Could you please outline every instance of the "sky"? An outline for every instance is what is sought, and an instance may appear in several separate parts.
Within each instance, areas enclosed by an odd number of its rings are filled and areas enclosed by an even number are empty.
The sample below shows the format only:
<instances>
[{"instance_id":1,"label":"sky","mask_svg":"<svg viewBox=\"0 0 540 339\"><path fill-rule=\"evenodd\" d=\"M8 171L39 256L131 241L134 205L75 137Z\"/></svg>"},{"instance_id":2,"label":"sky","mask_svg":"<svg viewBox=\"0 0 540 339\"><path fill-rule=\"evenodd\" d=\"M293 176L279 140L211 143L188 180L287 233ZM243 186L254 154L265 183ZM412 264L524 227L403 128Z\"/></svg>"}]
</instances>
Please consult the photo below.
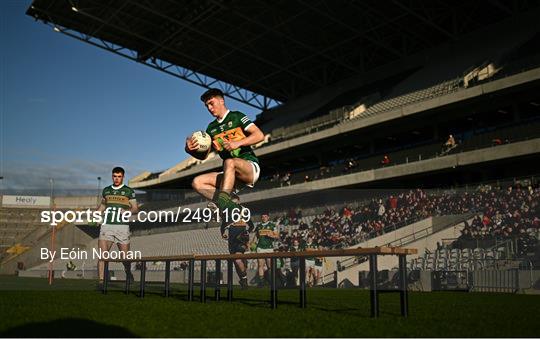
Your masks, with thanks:
<instances>
[{"instance_id":1,"label":"sky","mask_svg":"<svg viewBox=\"0 0 540 339\"><path fill-rule=\"evenodd\" d=\"M1 44L0 63L0 171L2 191L44 189L49 187L50 179L54 180L55 190L65 190L97 187L97 176L103 177L102 187L110 181L110 170L117 165L125 168L128 179L146 170L154 172L167 169L187 157L184 151L184 139L194 131L204 129L212 118L198 98L206 89L57 32L41 22L37 22L24 13L32 2L27 0L1 0L0 5ZM252 120L260 111L231 99L227 99L228 108L246 113Z\"/></svg>"}]
</instances>

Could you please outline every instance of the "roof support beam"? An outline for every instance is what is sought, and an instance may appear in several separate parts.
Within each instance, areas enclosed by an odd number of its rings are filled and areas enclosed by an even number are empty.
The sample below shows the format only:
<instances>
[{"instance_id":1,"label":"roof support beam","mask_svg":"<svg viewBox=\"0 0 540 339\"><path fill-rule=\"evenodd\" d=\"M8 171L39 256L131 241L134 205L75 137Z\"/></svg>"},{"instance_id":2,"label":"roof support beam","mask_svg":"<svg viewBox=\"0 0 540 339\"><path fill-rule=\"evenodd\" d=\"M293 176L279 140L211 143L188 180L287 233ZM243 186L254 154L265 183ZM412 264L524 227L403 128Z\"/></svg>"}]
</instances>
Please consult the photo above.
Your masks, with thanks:
<instances>
[{"instance_id":1,"label":"roof support beam","mask_svg":"<svg viewBox=\"0 0 540 339\"><path fill-rule=\"evenodd\" d=\"M398 0L392 0L393 3L405 11L418 19L423 22L434 28L445 35L453 40L456 40L457 38L455 35L449 32L438 25L431 20L419 14L418 13L402 3Z\"/></svg>"},{"instance_id":2,"label":"roof support beam","mask_svg":"<svg viewBox=\"0 0 540 339\"><path fill-rule=\"evenodd\" d=\"M80 32L74 31L56 24L52 18L52 14L45 10L38 8L34 10L43 14L48 18L46 24L54 28L60 32L69 36L124 57L182 79L205 88L217 85L224 91L224 94L233 99L258 109L265 110L271 107L282 104L278 100L261 95L234 85L230 84L182 67L171 64L165 61L152 58L145 60L141 60L138 56L138 52L124 47L118 47L113 44ZM66 21L70 21L70 19L54 14ZM119 30L124 30L119 27L114 27ZM80 9L78 13L84 13ZM108 26L115 26L109 23ZM92 16L87 13L86 15ZM103 20L97 20L103 22Z\"/></svg>"},{"instance_id":3,"label":"roof support beam","mask_svg":"<svg viewBox=\"0 0 540 339\"><path fill-rule=\"evenodd\" d=\"M260 27L277 35L281 36L299 46L310 51L312 56L320 56L353 72L358 73L358 68L352 66L343 62L343 61L322 53L318 49L314 49L313 47L278 30L277 28L283 26L308 11L305 9L300 11L294 15L274 26L265 25L245 15L238 13L236 14L244 20ZM245 42L238 47L242 48L261 38L261 34ZM230 10L231 6L226 6L223 2L215 0L210 0L214 3L224 9ZM231 51L214 61L218 61L233 52Z\"/></svg>"},{"instance_id":4,"label":"roof support beam","mask_svg":"<svg viewBox=\"0 0 540 339\"><path fill-rule=\"evenodd\" d=\"M312 84L317 86L321 86L322 84L304 75L290 70L286 68L260 56L241 49L225 41L205 32L201 31L182 22L176 19L170 17L164 14L153 8L146 6L141 3L137 1L132 1L132 4L145 10L153 14L169 20L179 25L183 26L189 30L202 36L203 36L209 40L224 46L227 48L232 49L239 53L247 55L247 56L264 64L266 64L276 69L280 69L284 72L288 73L293 76L306 81ZM212 63L211 67L215 67Z\"/></svg>"},{"instance_id":5,"label":"roof support beam","mask_svg":"<svg viewBox=\"0 0 540 339\"><path fill-rule=\"evenodd\" d=\"M390 46L384 44L373 38L368 34L364 31L358 29L349 25L341 20L318 8L314 6L308 1L299 0L299 2L308 7L315 12L321 15L326 17L335 23L339 25L348 29L349 30L354 32L357 36L369 41L374 44L382 48L399 57L403 57L403 53Z\"/></svg>"}]
</instances>

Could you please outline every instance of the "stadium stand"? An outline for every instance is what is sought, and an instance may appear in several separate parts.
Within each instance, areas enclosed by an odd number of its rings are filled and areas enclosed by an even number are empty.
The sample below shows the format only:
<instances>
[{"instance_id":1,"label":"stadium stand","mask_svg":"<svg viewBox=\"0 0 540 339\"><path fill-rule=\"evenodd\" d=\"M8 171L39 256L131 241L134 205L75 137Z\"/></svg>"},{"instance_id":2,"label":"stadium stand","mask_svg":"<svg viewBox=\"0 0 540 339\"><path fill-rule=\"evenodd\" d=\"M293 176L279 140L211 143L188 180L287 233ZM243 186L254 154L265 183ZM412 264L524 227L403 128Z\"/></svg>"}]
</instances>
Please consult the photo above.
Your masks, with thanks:
<instances>
[{"instance_id":1,"label":"stadium stand","mask_svg":"<svg viewBox=\"0 0 540 339\"><path fill-rule=\"evenodd\" d=\"M235 35L202 26L184 38L204 33L213 41L194 37L188 56L178 51L171 38L162 48L152 48L155 37L148 38L148 32L163 31L156 23L166 22L173 31L192 8L178 6L172 19L158 3L152 11L139 2L118 11L122 16L128 12L133 24L129 32L122 31L120 20L111 16L97 33L102 37L90 41L75 34L95 25L101 14L90 9L77 13L58 2L46 6L43 0L36 0L27 12L37 20L45 20L64 33L95 44L114 36L114 53L121 54L124 46L132 49L135 60L169 72L184 64L193 69L206 69L213 76L233 82L235 86L224 86L228 96L253 105L249 95L242 97L236 85L244 86L266 97L255 122L266 132L265 140L254 147L261 161L261 176L254 190L241 192L241 200L254 211L271 210L279 223L280 237L276 249L290 250L295 242L302 243L311 237L324 248L340 248L373 245L410 244L425 250L408 264L412 270L430 271L472 269L474 260L495 261L526 256L533 247L532 234L538 230L538 182L531 183L532 191L514 184L494 184L473 190L481 182L524 176L531 177L539 173L540 108L539 83L540 76L538 7L529 4L505 11L489 2L449 6L455 14L447 19L462 23L449 30L408 17L419 26L412 27L395 16L390 26L406 28L410 39L399 40L406 49L387 48L395 43L389 31L375 33L392 40L374 41L361 28L363 21L355 17L353 22L334 21L335 25L344 29L358 25L361 40L352 39L339 49L321 50L319 45L307 41L302 48L264 49L295 34L291 41L305 41L297 29L264 36L264 45L249 44L240 49L219 45ZM187 158L165 171L143 172L129 184L148 193L142 209L149 211L185 206L206 206L206 202L191 190L191 182L196 175L219 168L222 161L213 155L204 161ZM207 254L224 253L226 248L215 227L203 228L209 225L147 225L134 225L133 246L143 249L146 255ZM368 264L357 258L345 258L324 267L332 273L338 270L340 282L348 274L355 274ZM332 19L331 15L320 11L319 4L288 2L287 9ZM327 3L337 13L349 7L385 10L382 4ZM214 45L230 50L230 61L217 63L207 59ZM515 221L515 215L498 218L496 211L504 216L504 202L518 211L521 218L511 232L502 226ZM330 188L365 193L356 197L331 195ZM230 17L245 13L239 4L231 3ZM405 18L415 11L400 2L400 12ZM266 103L272 98L284 104L270 108ZM343 32L339 28L333 42L342 42ZM444 146L451 134L457 143L451 147ZM348 66L348 60L356 60L362 69ZM289 65L288 60L313 61ZM149 269L159 271L164 267L157 263ZM506 194L507 186L521 194ZM173 63L163 69L163 59ZM325 61L307 58L296 51ZM197 73L189 70L179 77ZM340 53L346 57L335 62ZM381 265L392 266L382 260Z\"/></svg>"},{"instance_id":2,"label":"stadium stand","mask_svg":"<svg viewBox=\"0 0 540 339\"><path fill-rule=\"evenodd\" d=\"M41 225L39 223L39 215L42 210L0 207L0 250L1 248L0 260L5 258L10 253L6 252L17 245L22 246L21 243L25 245L31 245L26 243L25 243L29 235L38 231Z\"/></svg>"},{"instance_id":3,"label":"stadium stand","mask_svg":"<svg viewBox=\"0 0 540 339\"><path fill-rule=\"evenodd\" d=\"M434 85L396 96L388 95L378 100L373 99L381 96L378 94L371 94L366 97L366 102L359 101L355 104L334 108L326 115L299 123L274 129L269 134L272 139L263 146L269 146L281 141L292 139L340 124L348 124L350 119L358 119L371 117L375 115L420 102L429 100L484 83L535 68L540 66L539 54L534 42L539 39L537 34L520 45L506 52L507 56L499 57L499 67L497 72L493 71L493 64L486 61L470 70L466 70L462 75L450 80L444 80ZM424 77L427 72L433 77L433 67L427 67L393 87L397 89L385 88L388 93L399 93L401 88L415 87L418 79ZM437 59L434 63L440 69L441 60ZM486 75L482 75L484 69L491 69ZM197 164L195 163L190 166L179 170L186 170ZM154 179L155 175L144 179L147 180ZM362 105L361 113L357 111Z\"/></svg>"}]
</instances>

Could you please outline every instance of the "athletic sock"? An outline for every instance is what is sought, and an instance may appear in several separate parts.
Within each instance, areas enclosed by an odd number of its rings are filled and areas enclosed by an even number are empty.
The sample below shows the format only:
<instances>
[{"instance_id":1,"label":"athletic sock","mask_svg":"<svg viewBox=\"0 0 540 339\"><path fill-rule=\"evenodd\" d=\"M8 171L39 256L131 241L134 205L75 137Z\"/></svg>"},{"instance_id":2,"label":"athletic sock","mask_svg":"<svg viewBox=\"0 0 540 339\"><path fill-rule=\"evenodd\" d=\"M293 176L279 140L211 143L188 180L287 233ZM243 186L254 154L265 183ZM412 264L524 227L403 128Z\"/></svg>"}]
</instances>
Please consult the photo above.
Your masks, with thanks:
<instances>
[{"instance_id":1,"label":"athletic sock","mask_svg":"<svg viewBox=\"0 0 540 339\"><path fill-rule=\"evenodd\" d=\"M240 209L240 205L239 205L232 200L230 194L224 191L223 191L221 192L220 192L216 201L217 204L220 210L224 211L222 210L228 209L230 214L235 209Z\"/></svg>"}]
</instances>

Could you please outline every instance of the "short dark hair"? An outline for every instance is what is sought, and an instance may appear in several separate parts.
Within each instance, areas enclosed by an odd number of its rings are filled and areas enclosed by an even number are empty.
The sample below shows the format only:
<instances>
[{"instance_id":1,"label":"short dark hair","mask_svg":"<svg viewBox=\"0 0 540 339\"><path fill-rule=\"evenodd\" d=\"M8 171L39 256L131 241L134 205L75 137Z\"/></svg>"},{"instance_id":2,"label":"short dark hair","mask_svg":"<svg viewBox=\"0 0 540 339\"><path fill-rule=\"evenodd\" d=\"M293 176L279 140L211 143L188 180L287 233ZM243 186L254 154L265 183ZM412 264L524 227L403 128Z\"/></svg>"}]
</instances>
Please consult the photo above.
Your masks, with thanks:
<instances>
[{"instance_id":1,"label":"short dark hair","mask_svg":"<svg viewBox=\"0 0 540 339\"><path fill-rule=\"evenodd\" d=\"M220 89L216 88L211 88L202 94L200 98L202 102L205 102L210 99L214 97L219 97L224 98L224 94L223 93Z\"/></svg>"},{"instance_id":2,"label":"short dark hair","mask_svg":"<svg viewBox=\"0 0 540 339\"><path fill-rule=\"evenodd\" d=\"M115 173L121 173L123 175L125 174L125 170L121 167L114 167L112 171L113 175Z\"/></svg>"}]
</instances>

